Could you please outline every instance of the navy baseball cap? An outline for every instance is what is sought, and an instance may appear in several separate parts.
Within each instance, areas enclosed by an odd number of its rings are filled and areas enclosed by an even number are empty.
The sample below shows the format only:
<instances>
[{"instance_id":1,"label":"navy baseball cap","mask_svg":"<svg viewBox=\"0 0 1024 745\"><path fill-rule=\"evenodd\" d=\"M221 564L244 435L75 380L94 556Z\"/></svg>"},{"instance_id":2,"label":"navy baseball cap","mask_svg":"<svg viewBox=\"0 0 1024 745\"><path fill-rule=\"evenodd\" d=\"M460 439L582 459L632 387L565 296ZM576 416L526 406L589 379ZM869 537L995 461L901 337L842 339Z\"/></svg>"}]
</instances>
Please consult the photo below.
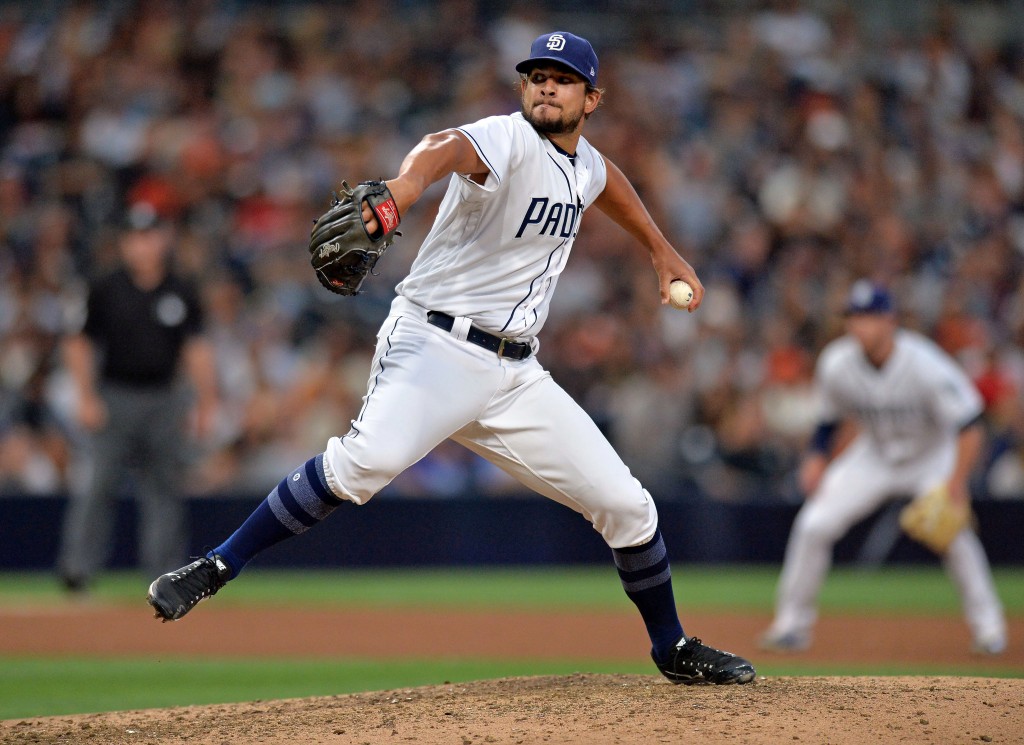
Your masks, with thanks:
<instances>
[{"instance_id":1,"label":"navy baseball cap","mask_svg":"<svg viewBox=\"0 0 1024 745\"><path fill-rule=\"evenodd\" d=\"M857 281L852 285L844 311L844 315L865 314L883 314L893 312L895 308L892 297L885 288L865 279Z\"/></svg>"},{"instance_id":2,"label":"navy baseball cap","mask_svg":"<svg viewBox=\"0 0 1024 745\"><path fill-rule=\"evenodd\" d=\"M597 85L598 62L597 57L590 43L585 39L568 32L556 31L539 36L532 44L530 57L516 65L516 71L527 74L541 62L556 62L566 66L577 72L585 78L592 87Z\"/></svg>"}]
</instances>

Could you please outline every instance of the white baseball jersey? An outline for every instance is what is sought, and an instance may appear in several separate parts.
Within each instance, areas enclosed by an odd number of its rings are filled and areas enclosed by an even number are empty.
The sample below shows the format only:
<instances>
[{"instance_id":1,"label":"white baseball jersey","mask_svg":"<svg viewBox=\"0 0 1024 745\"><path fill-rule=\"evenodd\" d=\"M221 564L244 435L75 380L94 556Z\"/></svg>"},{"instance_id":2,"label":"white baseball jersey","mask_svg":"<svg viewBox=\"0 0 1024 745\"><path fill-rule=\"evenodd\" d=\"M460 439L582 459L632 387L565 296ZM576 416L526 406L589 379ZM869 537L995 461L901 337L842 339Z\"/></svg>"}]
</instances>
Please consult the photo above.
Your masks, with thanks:
<instances>
[{"instance_id":1,"label":"white baseball jersey","mask_svg":"<svg viewBox=\"0 0 1024 745\"><path fill-rule=\"evenodd\" d=\"M421 247L408 276L397 286L397 292L424 308L470 318L479 327L507 337L533 337L544 324L558 277L565 267L584 211L606 187L606 168L602 156L581 137L573 162L518 114L489 117L457 129L467 137L490 172L482 186L463 175L453 175L433 227Z\"/></svg>"},{"instance_id":2,"label":"white baseball jersey","mask_svg":"<svg viewBox=\"0 0 1024 745\"><path fill-rule=\"evenodd\" d=\"M821 353L817 367L817 375L822 421L836 421L849 416L855 417L876 453L889 463L904 463L930 454L938 448L950 446L963 426L982 414L983 404L978 391L959 366L932 341L913 331L902 329L896 331L893 353L881 368L876 368L866 357L856 339L845 336L830 343Z\"/></svg>"}]
</instances>

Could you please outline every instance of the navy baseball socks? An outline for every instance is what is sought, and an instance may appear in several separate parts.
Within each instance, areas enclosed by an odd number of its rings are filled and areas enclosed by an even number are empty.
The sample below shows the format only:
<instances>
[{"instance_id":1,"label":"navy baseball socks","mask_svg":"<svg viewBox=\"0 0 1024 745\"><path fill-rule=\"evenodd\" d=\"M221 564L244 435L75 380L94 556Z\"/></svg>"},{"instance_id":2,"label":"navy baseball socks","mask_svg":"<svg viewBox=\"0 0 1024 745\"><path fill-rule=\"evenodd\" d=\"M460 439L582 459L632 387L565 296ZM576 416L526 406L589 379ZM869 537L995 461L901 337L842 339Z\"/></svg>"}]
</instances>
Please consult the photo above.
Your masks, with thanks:
<instances>
[{"instance_id":1,"label":"navy baseball socks","mask_svg":"<svg viewBox=\"0 0 1024 745\"><path fill-rule=\"evenodd\" d=\"M659 529L649 541L639 546L612 550L616 567L624 590L640 612L652 643L652 655L656 660L667 657L674 646L684 634L677 614L671 580L671 573L664 541Z\"/></svg>"},{"instance_id":2,"label":"navy baseball socks","mask_svg":"<svg viewBox=\"0 0 1024 745\"><path fill-rule=\"evenodd\" d=\"M345 500L339 499L328 487L323 467L323 454L308 461L283 479L237 530L222 544L187 566L161 576L150 585L147 600L156 612L156 617L165 621L178 620L202 600L213 595L229 581L238 575L246 564L260 552L290 537L304 532L325 518Z\"/></svg>"},{"instance_id":3,"label":"navy baseball socks","mask_svg":"<svg viewBox=\"0 0 1024 745\"><path fill-rule=\"evenodd\" d=\"M660 672L674 684L734 684L751 682L756 674L750 662L738 656L704 645L700 639L685 636L677 615L666 548L659 530L648 542L639 546L613 550L614 559L624 590L640 612L652 643L651 656Z\"/></svg>"},{"instance_id":4,"label":"navy baseball socks","mask_svg":"<svg viewBox=\"0 0 1024 745\"><path fill-rule=\"evenodd\" d=\"M220 556L231 569L232 577L237 576L244 566L260 552L286 539L304 532L325 518L346 500L338 498L328 487L323 465L323 453L309 460L282 480L278 485L237 530L222 544L209 553L207 557Z\"/></svg>"}]
</instances>

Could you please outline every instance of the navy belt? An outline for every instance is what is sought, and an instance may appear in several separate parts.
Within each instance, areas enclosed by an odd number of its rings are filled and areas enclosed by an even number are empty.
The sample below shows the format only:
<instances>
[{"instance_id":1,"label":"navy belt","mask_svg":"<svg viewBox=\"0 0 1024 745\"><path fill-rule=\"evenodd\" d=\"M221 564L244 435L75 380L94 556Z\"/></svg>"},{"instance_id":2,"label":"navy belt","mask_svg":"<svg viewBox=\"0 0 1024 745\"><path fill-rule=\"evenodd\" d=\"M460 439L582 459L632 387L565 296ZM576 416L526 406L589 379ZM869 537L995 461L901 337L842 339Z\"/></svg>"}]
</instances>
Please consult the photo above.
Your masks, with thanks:
<instances>
[{"instance_id":1,"label":"navy belt","mask_svg":"<svg viewBox=\"0 0 1024 745\"><path fill-rule=\"evenodd\" d=\"M496 353L498 356L518 360L526 359L533 352L530 343L512 341L506 338L489 333L475 326L471 326L466 339L469 342ZM452 330L455 320L453 316L437 311L428 311L426 320L431 324L448 332Z\"/></svg>"}]
</instances>

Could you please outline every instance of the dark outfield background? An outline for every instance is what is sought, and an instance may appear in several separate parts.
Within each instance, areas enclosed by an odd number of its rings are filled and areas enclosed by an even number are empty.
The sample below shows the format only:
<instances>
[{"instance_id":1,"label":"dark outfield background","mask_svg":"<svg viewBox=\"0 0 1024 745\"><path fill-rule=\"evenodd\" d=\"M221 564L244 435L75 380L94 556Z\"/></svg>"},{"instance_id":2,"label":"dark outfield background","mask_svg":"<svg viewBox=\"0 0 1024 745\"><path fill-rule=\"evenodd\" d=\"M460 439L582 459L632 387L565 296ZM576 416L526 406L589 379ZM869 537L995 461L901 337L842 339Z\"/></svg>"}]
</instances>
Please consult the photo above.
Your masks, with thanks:
<instances>
[{"instance_id":1,"label":"dark outfield background","mask_svg":"<svg viewBox=\"0 0 1024 745\"><path fill-rule=\"evenodd\" d=\"M525 494L500 498L457 497L442 500L377 497L364 507L343 506L325 523L299 537L268 550L253 563L260 567L314 566L321 567L604 563L610 561L607 547L585 519L570 510L538 496ZM674 562L781 563L790 526L799 506L786 503L727 503L710 500L675 501L659 500L660 523ZM45 570L53 566L66 497L0 497L0 570ZM857 526L836 546L836 564L920 563L937 561L929 552L900 534L896 520L900 502L893 502ZM1024 520L1024 501L978 500L975 505L980 535L993 565L1024 565L1024 543L1019 536ZM244 521L263 496L252 496L189 499L190 539L182 560L218 543ZM110 568L134 567L136 553L134 504L127 498L120 501Z\"/></svg>"}]
</instances>

